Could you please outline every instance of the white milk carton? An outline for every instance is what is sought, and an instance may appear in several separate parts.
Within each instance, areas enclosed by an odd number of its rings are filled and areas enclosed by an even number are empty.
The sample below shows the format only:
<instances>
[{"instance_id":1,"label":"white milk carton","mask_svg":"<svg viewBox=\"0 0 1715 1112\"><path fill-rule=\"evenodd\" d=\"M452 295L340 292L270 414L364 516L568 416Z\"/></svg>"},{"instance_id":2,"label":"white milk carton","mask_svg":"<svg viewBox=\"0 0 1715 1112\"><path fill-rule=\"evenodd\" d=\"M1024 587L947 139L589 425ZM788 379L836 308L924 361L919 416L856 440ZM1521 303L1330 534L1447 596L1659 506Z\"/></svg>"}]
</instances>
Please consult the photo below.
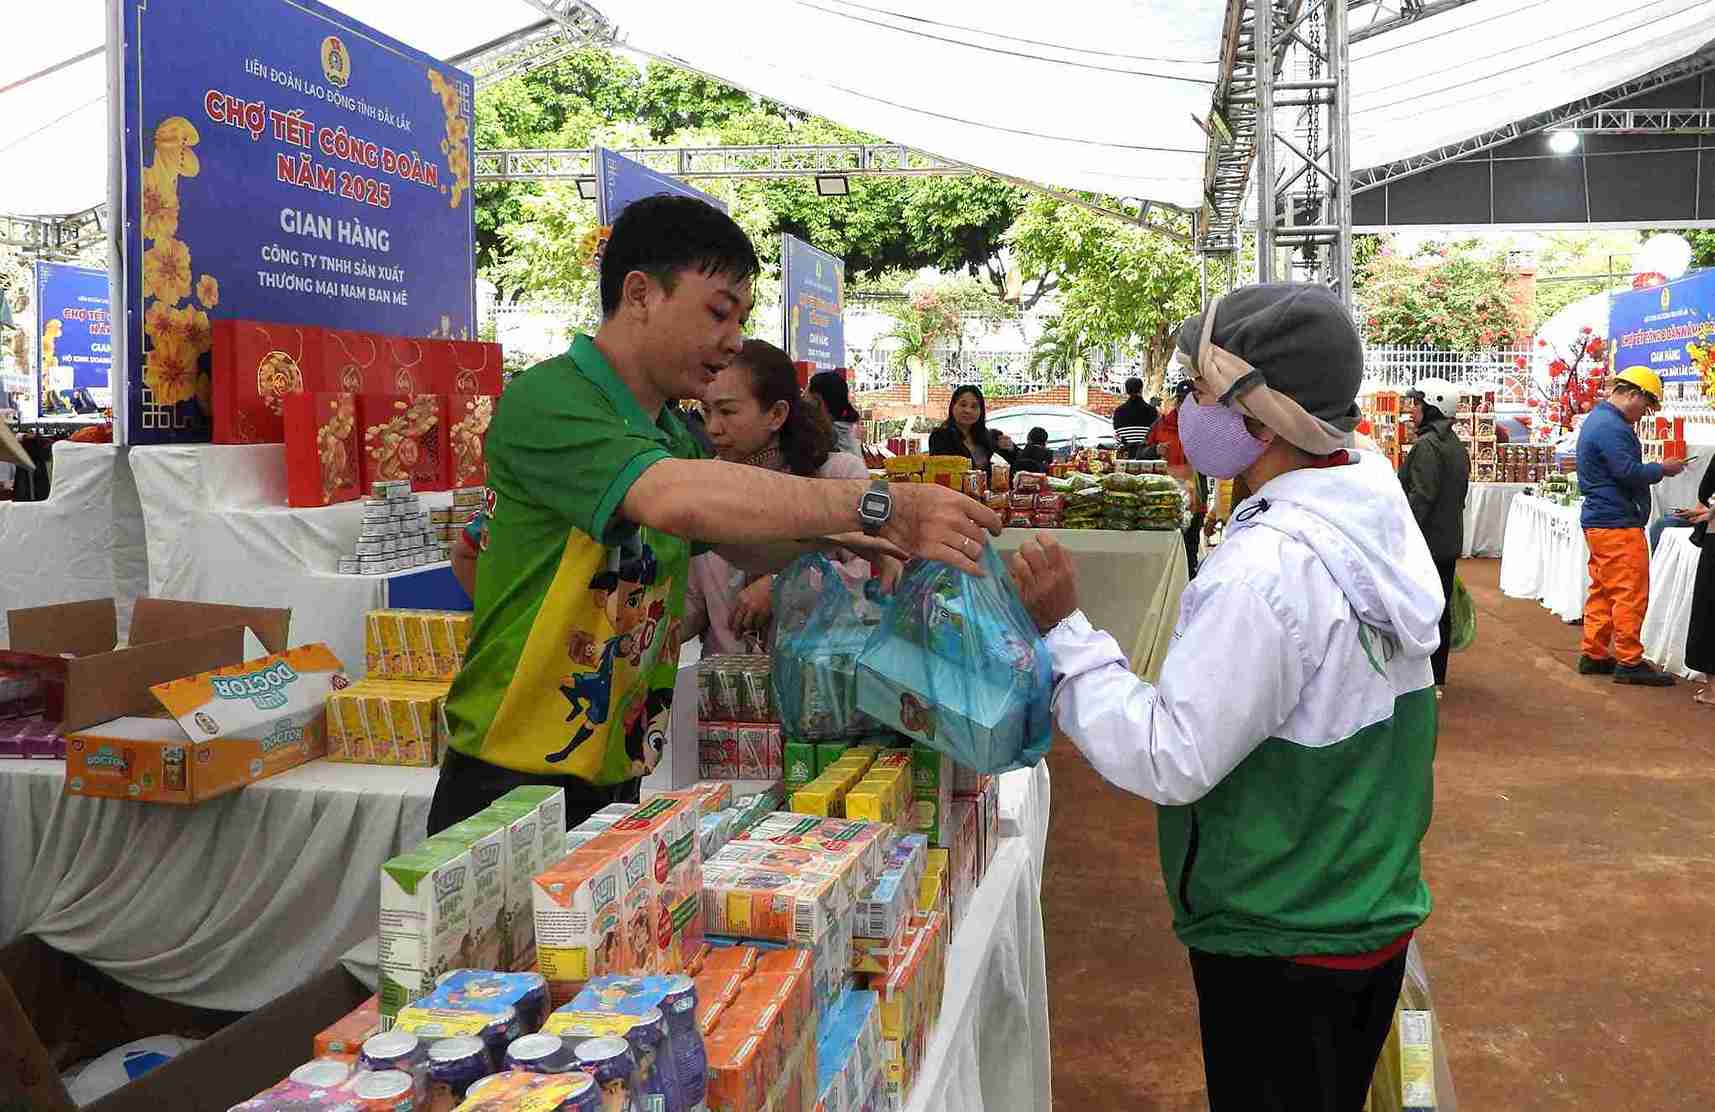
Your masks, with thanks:
<instances>
[{"instance_id":1,"label":"white milk carton","mask_svg":"<svg viewBox=\"0 0 1715 1112\"><path fill-rule=\"evenodd\" d=\"M409 853L391 859L382 866L378 944L382 1025L388 1028L400 1009L432 989L438 976L453 969L475 966L471 916L472 872L470 849L455 840L440 838L427 841Z\"/></svg>"},{"instance_id":2,"label":"white milk carton","mask_svg":"<svg viewBox=\"0 0 1715 1112\"><path fill-rule=\"evenodd\" d=\"M509 822L504 814L485 811L442 832L437 838L455 840L466 845L471 857L470 904L474 960L469 969L508 971L512 945L508 919L510 867Z\"/></svg>"},{"instance_id":3,"label":"white milk carton","mask_svg":"<svg viewBox=\"0 0 1715 1112\"><path fill-rule=\"evenodd\" d=\"M500 969L512 971L534 971L536 963L532 902L532 879L545 868L539 831L540 816L538 808L522 803L501 804L497 803L481 814L496 817L507 824L506 877L506 910L501 941Z\"/></svg>"}]
</instances>

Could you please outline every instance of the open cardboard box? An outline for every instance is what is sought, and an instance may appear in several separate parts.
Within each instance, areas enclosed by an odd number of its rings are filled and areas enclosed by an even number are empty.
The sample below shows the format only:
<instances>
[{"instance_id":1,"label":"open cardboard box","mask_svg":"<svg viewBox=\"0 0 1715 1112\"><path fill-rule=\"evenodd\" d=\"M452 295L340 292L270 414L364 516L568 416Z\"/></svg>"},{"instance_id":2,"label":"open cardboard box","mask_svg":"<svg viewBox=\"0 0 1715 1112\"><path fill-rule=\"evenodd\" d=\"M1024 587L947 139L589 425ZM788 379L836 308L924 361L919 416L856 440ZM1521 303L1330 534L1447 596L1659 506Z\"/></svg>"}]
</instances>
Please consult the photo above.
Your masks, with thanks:
<instances>
[{"instance_id":1,"label":"open cardboard box","mask_svg":"<svg viewBox=\"0 0 1715 1112\"><path fill-rule=\"evenodd\" d=\"M372 992L337 966L248 1015L195 1008L158 999L124 986L80 960L26 935L0 950L0 1107L57 1112L78 1112L58 1078L70 1066L128 1042L151 1035L174 1034L208 1040L104 1098L83 1108L81 1112L222 1112L274 1084L311 1057L315 1036L360 1005Z\"/></svg>"}]
</instances>

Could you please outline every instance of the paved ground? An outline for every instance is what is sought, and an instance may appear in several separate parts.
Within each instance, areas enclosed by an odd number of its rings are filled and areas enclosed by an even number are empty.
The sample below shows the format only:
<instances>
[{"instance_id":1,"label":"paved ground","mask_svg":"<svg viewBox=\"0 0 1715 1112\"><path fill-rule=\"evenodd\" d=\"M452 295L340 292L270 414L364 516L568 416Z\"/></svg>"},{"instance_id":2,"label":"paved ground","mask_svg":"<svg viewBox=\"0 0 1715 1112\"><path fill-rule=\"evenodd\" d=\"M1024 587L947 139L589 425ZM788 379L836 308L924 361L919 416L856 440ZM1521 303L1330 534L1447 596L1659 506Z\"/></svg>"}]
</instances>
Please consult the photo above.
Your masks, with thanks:
<instances>
[{"instance_id":1,"label":"paved ground","mask_svg":"<svg viewBox=\"0 0 1715 1112\"><path fill-rule=\"evenodd\" d=\"M1438 753L1436 814L1423 851L1436 909L1420 933L1463 1110L1704 1109L1715 1107L1715 1073L1709 1066L1715 1007L1715 711L1692 704L1690 685L1647 691L1575 675L1578 627L1564 625L1535 603L1506 599L1496 590L1497 560L1461 565L1480 612L1477 644L1453 658ZM1173 937L1157 864L1152 805L1106 786L1069 745L1053 753L1054 804L1044 885L1057 1109L1204 1110L1195 1007L1183 950Z\"/></svg>"}]
</instances>

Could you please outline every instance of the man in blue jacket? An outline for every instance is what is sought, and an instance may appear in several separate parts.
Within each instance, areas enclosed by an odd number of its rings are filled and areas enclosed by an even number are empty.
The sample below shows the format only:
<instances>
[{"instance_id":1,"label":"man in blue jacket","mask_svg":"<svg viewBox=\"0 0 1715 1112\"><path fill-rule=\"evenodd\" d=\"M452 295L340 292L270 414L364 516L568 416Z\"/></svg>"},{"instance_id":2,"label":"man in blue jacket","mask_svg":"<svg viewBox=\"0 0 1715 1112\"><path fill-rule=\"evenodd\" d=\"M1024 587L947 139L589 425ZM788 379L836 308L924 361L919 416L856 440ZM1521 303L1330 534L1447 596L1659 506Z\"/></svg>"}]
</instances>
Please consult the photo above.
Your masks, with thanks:
<instances>
[{"instance_id":1,"label":"man in blue jacket","mask_svg":"<svg viewBox=\"0 0 1715 1112\"><path fill-rule=\"evenodd\" d=\"M1670 687L1675 679L1644 662L1641 629L1648 603L1649 553L1644 529L1649 517L1649 486L1685 470L1683 461L1643 464L1640 442L1632 426L1660 406L1661 380L1654 372L1636 366L1621 372L1609 397L1591 412L1582 426L1577 443L1577 473L1584 498L1581 520L1589 551L1589 590L1586 598L1579 673L1613 675L1615 683Z\"/></svg>"}]
</instances>

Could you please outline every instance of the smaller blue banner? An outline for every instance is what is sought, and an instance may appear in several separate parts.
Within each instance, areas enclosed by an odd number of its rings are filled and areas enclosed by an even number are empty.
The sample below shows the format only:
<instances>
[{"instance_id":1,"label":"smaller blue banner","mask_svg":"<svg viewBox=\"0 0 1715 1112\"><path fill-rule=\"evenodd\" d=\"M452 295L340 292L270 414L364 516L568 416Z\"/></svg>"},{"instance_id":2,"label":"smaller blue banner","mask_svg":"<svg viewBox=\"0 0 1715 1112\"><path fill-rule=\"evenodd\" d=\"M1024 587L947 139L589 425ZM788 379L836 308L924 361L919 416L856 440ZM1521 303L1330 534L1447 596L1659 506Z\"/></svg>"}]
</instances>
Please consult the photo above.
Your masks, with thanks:
<instances>
[{"instance_id":1,"label":"smaller blue banner","mask_svg":"<svg viewBox=\"0 0 1715 1112\"><path fill-rule=\"evenodd\" d=\"M839 369L846 365L843 326L844 262L838 258L788 234L782 234L782 302L785 319L784 333L788 355L795 362L811 362L819 370Z\"/></svg>"},{"instance_id":2,"label":"smaller blue banner","mask_svg":"<svg viewBox=\"0 0 1715 1112\"><path fill-rule=\"evenodd\" d=\"M610 227L625 207L639 199L660 194L667 194L698 198L727 213L730 207L724 202L700 191L671 176L657 172L642 164L604 148L597 147L595 151L596 173L598 185L598 220L603 227Z\"/></svg>"},{"instance_id":3,"label":"smaller blue banner","mask_svg":"<svg viewBox=\"0 0 1715 1112\"><path fill-rule=\"evenodd\" d=\"M1610 296L1609 329L1613 340L1615 373L1640 365L1658 374L1664 382L1665 401L1693 400L1699 397L1705 369L1715 368L1715 270L1704 270L1659 287L1617 293Z\"/></svg>"},{"instance_id":4,"label":"smaller blue banner","mask_svg":"<svg viewBox=\"0 0 1715 1112\"><path fill-rule=\"evenodd\" d=\"M112 360L112 330L109 274L104 270L43 261L36 264L37 349L39 356L39 395L46 413L48 393L84 388L102 392L96 396L104 400L109 389Z\"/></svg>"}]
</instances>

